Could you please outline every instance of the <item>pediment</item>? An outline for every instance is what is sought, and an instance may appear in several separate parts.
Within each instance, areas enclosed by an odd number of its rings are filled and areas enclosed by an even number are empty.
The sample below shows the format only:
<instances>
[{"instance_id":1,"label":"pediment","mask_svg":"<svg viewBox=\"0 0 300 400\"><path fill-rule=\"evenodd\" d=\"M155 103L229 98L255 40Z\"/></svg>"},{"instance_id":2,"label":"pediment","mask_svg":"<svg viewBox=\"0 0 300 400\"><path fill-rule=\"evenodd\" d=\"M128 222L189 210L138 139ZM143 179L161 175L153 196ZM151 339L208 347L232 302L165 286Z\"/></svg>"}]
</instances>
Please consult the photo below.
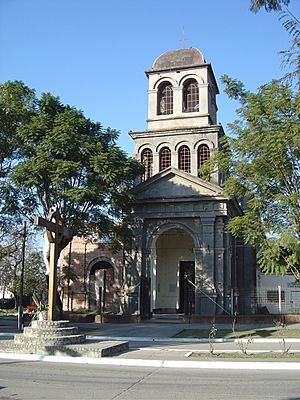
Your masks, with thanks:
<instances>
[{"instance_id":1,"label":"pediment","mask_svg":"<svg viewBox=\"0 0 300 400\"><path fill-rule=\"evenodd\" d=\"M158 199L172 199L176 198L205 197L223 197L223 193L221 187L205 181L203 179L193 176L188 173L184 172L173 167L170 167L137 186L135 191L136 193L135 200Z\"/></svg>"}]
</instances>

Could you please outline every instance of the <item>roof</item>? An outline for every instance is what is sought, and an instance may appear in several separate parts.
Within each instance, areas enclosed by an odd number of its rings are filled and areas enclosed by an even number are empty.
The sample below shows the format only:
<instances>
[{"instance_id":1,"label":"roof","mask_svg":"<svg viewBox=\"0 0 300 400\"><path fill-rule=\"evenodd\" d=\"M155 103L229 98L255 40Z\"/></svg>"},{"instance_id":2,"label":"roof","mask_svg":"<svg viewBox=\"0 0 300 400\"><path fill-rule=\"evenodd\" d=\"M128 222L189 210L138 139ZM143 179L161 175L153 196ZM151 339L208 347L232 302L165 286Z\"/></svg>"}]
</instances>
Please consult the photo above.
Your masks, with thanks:
<instances>
[{"instance_id":1,"label":"roof","mask_svg":"<svg viewBox=\"0 0 300 400\"><path fill-rule=\"evenodd\" d=\"M164 53L157 58L153 64L152 69L166 69L180 67L185 67L189 66L205 64L204 58L202 54L198 49L194 48L190 48L186 49L173 50Z\"/></svg>"}]
</instances>

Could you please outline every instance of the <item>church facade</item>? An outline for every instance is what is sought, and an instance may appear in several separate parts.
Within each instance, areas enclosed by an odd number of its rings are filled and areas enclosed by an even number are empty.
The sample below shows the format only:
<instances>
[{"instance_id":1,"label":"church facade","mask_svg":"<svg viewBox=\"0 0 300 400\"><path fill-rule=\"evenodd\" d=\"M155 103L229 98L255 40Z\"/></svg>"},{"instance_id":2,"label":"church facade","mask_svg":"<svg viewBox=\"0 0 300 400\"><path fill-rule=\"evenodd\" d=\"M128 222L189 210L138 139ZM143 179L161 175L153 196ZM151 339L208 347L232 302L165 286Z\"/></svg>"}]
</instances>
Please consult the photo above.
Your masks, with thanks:
<instances>
[{"instance_id":1,"label":"church facade","mask_svg":"<svg viewBox=\"0 0 300 400\"><path fill-rule=\"evenodd\" d=\"M209 316L236 312L254 313L255 303L243 294L256 287L255 252L226 231L226 224L231 217L242 214L241 205L235 200L227 198L222 191L223 175L216 169L211 175L209 181L202 178L198 170L220 146L220 140L224 134L223 128L217 121L217 96L219 92L212 66L206 62L201 52L196 47L166 52L156 59L151 69L145 72L148 79L148 126L146 131L129 133L134 143L134 156L145 164L145 173L137 183L132 222L132 246L123 258L121 274L119 268L108 276L120 277L110 286L103 289L113 299L115 310L117 301L123 305L113 312L137 315L143 320L159 313L182 313L197 316ZM101 256L99 252L94 256L101 261ZM105 263L110 261L106 253ZM100 262L99 270L105 269ZM95 271L87 266L86 271ZM115 268L112 262L109 267Z\"/></svg>"}]
</instances>

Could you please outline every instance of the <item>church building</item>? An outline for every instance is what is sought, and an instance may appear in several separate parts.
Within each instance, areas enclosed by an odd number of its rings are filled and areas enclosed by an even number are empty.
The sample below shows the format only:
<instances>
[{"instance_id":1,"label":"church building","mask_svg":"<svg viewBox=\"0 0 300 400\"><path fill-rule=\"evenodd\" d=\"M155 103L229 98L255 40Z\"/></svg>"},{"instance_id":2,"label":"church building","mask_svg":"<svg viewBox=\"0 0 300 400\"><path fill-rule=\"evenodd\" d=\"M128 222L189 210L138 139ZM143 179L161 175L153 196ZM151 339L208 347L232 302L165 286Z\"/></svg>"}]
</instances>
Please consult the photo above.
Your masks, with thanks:
<instances>
[{"instance_id":1,"label":"church building","mask_svg":"<svg viewBox=\"0 0 300 400\"><path fill-rule=\"evenodd\" d=\"M86 281L91 282L91 270L95 276L95 259L99 262L99 271L110 269L110 277L115 277L113 283L101 290L108 293L114 304L114 313L136 315L143 319L147 319L158 313L169 314L181 313L196 317L232 314L236 311L249 314L254 312L255 302L245 294L256 287L256 268L254 251L226 231L226 224L230 218L242 214L241 203L225 196L222 189L223 176L217 169L212 173L209 180L204 180L198 170L220 146L220 140L224 134L223 128L217 121L217 97L219 90L211 64L206 62L201 52L195 48L186 48L167 52L158 57L146 74L148 81L148 125L146 131L129 133L134 143L134 156L145 164L145 173L137 184L132 217L132 245L129 253L120 260L110 259L106 251L102 264L100 247L95 246L88 256L92 267L86 266ZM116 309L117 300L123 306Z\"/></svg>"}]
</instances>

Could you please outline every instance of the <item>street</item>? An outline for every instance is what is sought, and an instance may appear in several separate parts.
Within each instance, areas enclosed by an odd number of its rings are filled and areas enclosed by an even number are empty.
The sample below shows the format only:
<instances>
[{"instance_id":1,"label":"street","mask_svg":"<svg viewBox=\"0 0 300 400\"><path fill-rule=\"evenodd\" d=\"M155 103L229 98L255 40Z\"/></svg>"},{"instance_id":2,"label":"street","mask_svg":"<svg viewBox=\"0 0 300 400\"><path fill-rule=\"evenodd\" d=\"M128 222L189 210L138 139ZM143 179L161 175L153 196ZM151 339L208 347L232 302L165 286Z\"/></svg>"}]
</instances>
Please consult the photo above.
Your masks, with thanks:
<instances>
[{"instance_id":1,"label":"street","mask_svg":"<svg viewBox=\"0 0 300 400\"><path fill-rule=\"evenodd\" d=\"M164 400L170 399L241 400L267 399L278 400L300 400L300 386L299 371L252 371L216 369L212 370L195 370L191 369L127 367L92 365L81 364L77 365L72 364L24 361L1 359L0 364L0 400L55 400L65 399L82 400L104 399L109 400L117 399L124 400L147 399Z\"/></svg>"}]
</instances>

